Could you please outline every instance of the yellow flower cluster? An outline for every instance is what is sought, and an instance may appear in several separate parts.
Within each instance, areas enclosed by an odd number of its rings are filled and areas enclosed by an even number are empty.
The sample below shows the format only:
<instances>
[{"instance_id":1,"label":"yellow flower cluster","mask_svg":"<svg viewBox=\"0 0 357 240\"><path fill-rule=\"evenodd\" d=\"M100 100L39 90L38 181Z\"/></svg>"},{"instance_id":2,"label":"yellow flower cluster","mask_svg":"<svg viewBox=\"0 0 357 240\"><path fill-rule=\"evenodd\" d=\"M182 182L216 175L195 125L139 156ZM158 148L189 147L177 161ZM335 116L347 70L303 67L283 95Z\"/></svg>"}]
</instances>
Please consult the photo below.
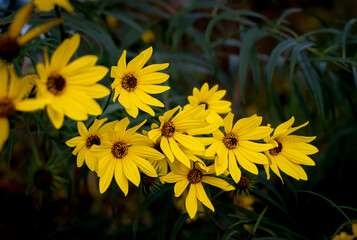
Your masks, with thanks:
<instances>
[{"instance_id":1,"label":"yellow flower cluster","mask_svg":"<svg viewBox=\"0 0 357 240\"><path fill-rule=\"evenodd\" d=\"M34 111L46 108L47 115L56 129L61 128L65 116L76 121L79 135L68 140L66 144L74 149L72 153L77 156L77 166L81 167L85 163L90 170L95 171L99 178L99 190L102 194L109 188L113 178L126 196L129 191L129 181L138 187L143 179L157 179L163 184L174 184L175 197L180 197L184 192L186 210L191 218L195 217L200 202L214 212L214 207L204 185L210 185L228 192L234 190L244 171L257 175L261 165L270 179L270 169L283 180L280 171L298 180L307 180L307 176L301 165L312 166L316 164L308 155L318 152L317 148L308 143L316 138L290 135L308 123L293 128L294 117L273 129L270 125L262 126L263 117L255 115L235 121L230 102L223 99L226 93L216 85L211 88L205 82L200 89L195 87L185 106L177 106L168 110L158 117L157 123L151 124L150 129L139 132L147 120L135 126L131 126L129 117L112 121L100 117L103 111L95 99L99 99L109 95L111 90L97 82L104 78L108 72L108 67L96 65L98 58L92 55L83 56L71 61L80 43L80 35L76 33L62 42L50 58L44 48L44 63L38 63L36 67L38 76L32 87L28 78L19 78L11 64L0 63L0 150L9 135L9 119L18 111ZM125 49L116 66L111 67L110 76L114 79L111 85L114 103L117 99L131 118L136 119L140 109L155 118L156 113L152 107L165 107L164 103L150 95L163 93L171 88L167 85L168 73L159 72L169 67L169 63L146 65L153 53L153 48L149 47L127 63ZM61 23L63 19L56 19L19 37L20 30L29 17L35 4L39 10L51 10L56 3L69 11L74 11L67 1L44 1L36 0L30 2L21 9L7 32L0 37L0 57L9 62L16 57L21 45L46 31L53 26ZM88 119L88 115L99 116L87 126L82 122Z\"/></svg>"},{"instance_id":2,"label":"yellow flower cluster","mask_svg":"<svg viewBox=\"0 0 357 240\"><path fill-rule=\"evenodd\" d=\"M262 117L256 115L240 119L234 123L234 115L231 111L231 102L223 100L226 90L218 90L218 84L210 88L207 82L200 89L194 88L193 95L188 97L188 104L182 107L177 106L158 117L158 124L153 123L149 130L138 131L145 121L136 126L129 128L130 121L128 117L106 123L107 119L95 120L88 129L79 121L78 126L78 131L80 135L67 141L67 146L74 147L73 154L77 156L77 165L82 167L84 160L90 169L96 172L99 178L99 187L100 193L106 192L113 178L126 196L129 190L128 180L138 187L142 179L160 179L161 183L174 183L175 197L179 197L187 190L185 201L185 206L190 217L195 217L200 202L214 212L214 208L203 185L207 184L228 191L235 190L234 185L240 181L242 171L259 174L258 165L264 166L268 177L270 168L282 179L279 170L297 179L307 180L306 173L300 165L314 165L314 161L307 156L318 152L317 148L307 143L315 137L303 137L290 134L308 123L292 128L294 118L278 126L271 137L273 130L270 125L262 126ZM126 65L126 51L124 51L118 62L117 66L112 67L111 75L114 79L111 88L115 91L113 101L119 101L131 117L136 118L140 109L153 116L156 114L150 106L164 107L163 103L149 95L167 91L170 87L158 84L165 83L169 75L158 71L166 69L169 64L155 64L143 67L152 55L152 50L150 46ZM223 119L221 114L227 114Z\"/></svg>"}]
</instances>

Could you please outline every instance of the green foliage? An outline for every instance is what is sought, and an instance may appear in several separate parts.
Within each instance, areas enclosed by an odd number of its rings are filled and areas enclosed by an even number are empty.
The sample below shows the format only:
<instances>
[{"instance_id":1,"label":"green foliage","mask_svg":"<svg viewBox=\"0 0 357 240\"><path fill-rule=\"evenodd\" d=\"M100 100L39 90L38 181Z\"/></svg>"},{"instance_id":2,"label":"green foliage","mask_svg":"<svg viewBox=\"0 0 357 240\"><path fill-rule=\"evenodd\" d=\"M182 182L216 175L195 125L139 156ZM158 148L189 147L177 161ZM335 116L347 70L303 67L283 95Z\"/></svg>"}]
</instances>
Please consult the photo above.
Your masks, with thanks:
<instances>
[{"instance_id":1,"label":"green foliage","mask_svg":"<svg viewBox=\"0 0 357 240\"><path fill-rule=\"evenodd\" d=\"M309 182L289 181L284 174L284 185L274 176L269 182L264 174L258 175L260 186L250 192L257 200L253 211L232 203L232 197L210 189L216 211L212 213L205 209L204 218L199 218L189 223L187 213L181 213L174 206L173 197L169 194L172 188L167 186L146 196L131 194L130 200L120 195L115 186L102 196L90 194L87 184L88 171L76 169L75 160L65 141L77 135L75 122L66 119L63 127L56 132L44 113L31 114L31 120L24 125L24 117L20 115L13 119L9 138L1 153L0 162L21 172L27 167L15 160L19 158L18 151L26 151L25 141L29 142L31 157L27 156L26 165L52 166L64 171L53 171L66 181L59 180L55 189L66 189L65 194L59 196L61 207L69 210L49 229L43 231L41 227L47 225L42 222L35 234L49 236L64 236L74 230L81 230L81 234L73 233L73 237L105 236L104 240L118 237L156 239L314 239L330 239L341 231L350 231L351 224L357 223L355 188L356 155L354 150L357 134L357 98L356 19L350 19L338 27L326 25L304 33L290 22L295 16L303 18L309 14L302 9L288 9L280 13L280 17L272 19L258 12L247 10L239 10L220 1L194 1L176 8L165 0L131 1L106 0L92 2L71 0L75 13L60 12L65 18L63 25L65 32L60 32L58 28L53 28L42 37L25 45L19 56L27 57L33 69L40 60L38 53L46 46L52 52L65 36L80 32L83 43L76 54L93 54L99 56L99 63L108 67L115 65L123 50L127 49L129 59L149 45L153 45L155 53L150 63L169 62L170 92L161 96L166 108L187 103L187 96L192 94L192 89L208 82L226 90L234 112L240 116L252 114L252 108L268 122L277 125L293 116L300 122L311 121L306 135L317 135L316 144L320 150L315 159L317 166L308 170ZM111 95L99 102L105 110L101 116L117 119L127 116L121 105L111 105ZM54 11L31 16L31 25L36 26L55 16ZM144 43L140 37L148 28L155 33L155 42ZM14 12L0 18L0 29L5 30L14 18ZM51 204L57 201L48 196L41 206L50 211L55 210ZM93 221L88 233L82 231L88 218ZM112 79L107 75L101 82L109 88ZM147 118L150 123L154 121L144 114L136 120L138 123ZM22 66L24 59L20 57L15 60L16 66ZM116 26L111 26L108 16L116 18ZM86 127L95 120L93 116L85 123ZM39 192L29 191L28 195L33 196ZM33 184L32 180L27 179L27 185ZM134 202L134 207L123 201ZM73 220L79 226L70 226ZM96 222L106 223L97 226ZM84 187L83 193L77 192Z\"/></svg>"}]
</instances>

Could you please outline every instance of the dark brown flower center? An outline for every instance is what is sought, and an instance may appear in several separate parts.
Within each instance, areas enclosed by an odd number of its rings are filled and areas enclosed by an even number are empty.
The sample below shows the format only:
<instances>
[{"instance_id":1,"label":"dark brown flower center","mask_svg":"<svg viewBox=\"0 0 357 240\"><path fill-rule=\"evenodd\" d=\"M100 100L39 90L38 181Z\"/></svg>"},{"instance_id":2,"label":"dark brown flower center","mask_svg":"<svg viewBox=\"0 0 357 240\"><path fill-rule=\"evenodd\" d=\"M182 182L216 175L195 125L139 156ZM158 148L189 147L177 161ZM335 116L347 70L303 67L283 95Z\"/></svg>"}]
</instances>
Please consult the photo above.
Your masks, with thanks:
<instances>
[{"instance_id":1,"label":"dark brown flower center","mask_svg":"<svg viewBox=\"0 0 357 240\"><path fill-rule=\"evenodd\" d=\"M53 74L48 77L46 85L47 85L47 90L53 94L57 96L62 94L63 90L64 89L66 85L66 81L65 80L61 75L57 74Z\"/></svg>"},{"instance_id":2,"label":"dark brown flower center","mask_svg":"<svg viewBox=\"0 0 357 240\"><path fill-rule=\"evenodd\" d=\"M282 144L278 141L277 140L278 145L279 146L269 150L269 153L273 156L277 156L282 150Z\"/></svg>"},{"instance_id":3,"label":"dark brown flower center","mask_svg":"<svg viewBox=\"0 0 357 240\"><path fill-rule=\"evenodd\" d=\"M188 181L193 184L196 184L201 182L203 174L202 173L199 169L192 169L188 172L187 177Z\"/></svg>"},{"instance_id":4,"label":"dark brown flower center","mask_svg":"<svg viewBox=\"0 0 357 240\"><path fill-rule=\"evenodd\" d=\"M163 136L166 137L172 137L174 135L175 131L175 127L172 121L168 121L164 123L162 128L161 131Z\"/></svg>"},{"instance_id":5,"label":"dark brown flower center","mask_svg":"<svg viewBox=\"0 0 357 240\"><path fill-rule=\"evenodd\" d=\"M237 184L237 188L241 190L244 190L252 186L251 183L251 181L249 177L244 174L242 174L240 179L238 183Z\"/></svg>"},{"instance_id":6,"label":"dark brown flower center","mask_svg":"<svg viewBox=\"0 0 357 240\"><path fill-rule=\"evenodd\" d=\"M144 184L146 186L151 186L155 184L157 178L155 177L151 177L143 173L141 173L141 178L142 184Z\"/></svg>"},{"instance_id":7,"label":"dark brown flower center","mask_svg":"<svg viewBox=\"0 0 357 240\"><path fill-rule=\"evenodd\" d=\"M20 46L16 38L14 38L7 34L4 34L0 39L0 57L5 60L7 61L11 61L18 56L18 55L20 51Z\"/></svg>"},{"instance_id":8,"label":"dark brown flower center","mask_svg":"<svg viewBox=\"0 0 357 240\"><path fill-rule=\"evenodd\" d=\"M224 145L229 149L235 149L237 147L238 143L238 136L235 134L231 132L227 134L226 134L222 141L223 141Z\"/></svg>"},{"instance_id":9,"label":"dark brown flower center","mask_svg":"<svg viewBox=\"0 0 357 240\"><path fill-rule=\"evenodd\" d=\"M112 155L116 158L120 159L125 157L128 153L128 149L129 149L128 145L122 142L117 142L112 146L111 151Z\"/></svg>"},{"instance_id":10,"label":"dark brown flower center","mask_svg":"<svg viewBox=\"0 0 357 240\"><path fill-rule=\"evenodd\" d=\"M15 114L15 106L12 100L6 97L4 98L0 98L0 118L6 118Z\"/></svg>"},{"instance_id":11,"label":"dark brown flower center","mask_svg":"<svg viewBox=\"0 0 357 240\"><path fill-rule=\"evenodd\" d=\"M122 79L122 83L121 83L123 88L127 91L130 92L134 91L138 83L137 79L133 74L129 73L127 73L127 75L126 73Z\"/></svg>"},{"instance_id":12,"label":"dark brown flower center","mask_svg":"<svg viewBox=\"0 0 357 240\"><path fill-rule=\"evenodd\" d=\"M98 136L94 135L93 135L89 137L88 137L86 142L86 146L89 150L93 144L98 145L98 147L101 143L100 138Z\"/></svg>"}]
</instances>

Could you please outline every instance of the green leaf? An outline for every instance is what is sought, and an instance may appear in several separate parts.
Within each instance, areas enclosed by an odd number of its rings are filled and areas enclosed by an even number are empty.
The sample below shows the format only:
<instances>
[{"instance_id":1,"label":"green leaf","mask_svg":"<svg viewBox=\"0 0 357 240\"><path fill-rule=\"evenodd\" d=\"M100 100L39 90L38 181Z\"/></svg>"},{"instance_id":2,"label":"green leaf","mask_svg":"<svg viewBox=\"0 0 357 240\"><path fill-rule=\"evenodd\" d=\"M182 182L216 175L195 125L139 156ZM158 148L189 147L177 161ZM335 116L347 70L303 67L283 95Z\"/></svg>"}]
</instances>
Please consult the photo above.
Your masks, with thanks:
<instances>
[{"instance_id":1,"label":"green leaf","mask_svg":"<svg viewBox=\"0 0 357 240\"><path fill-rule=\"evenodd\" d=\"M342 33L342 58L346 58L347 41L349 33L351 27L357 20L356 18L352 18L354 19L349 20L345 26Z\"/></svg>"},{"instance_id":2,"label":"green leaf","mask_svg":"<svg viewBox=\"0 0 357 240\"><path fill-rule=\"evenodd\" d=\"M261 213L258 218L255 225L254 224L253 233L254 233L256 232L258 228L260 223L264 216L268 208L268 204Z\"/></svg>"},{"instance_id":3,"label":"green leaf","mask_svg":"<svg viewBox=\"0 0 357 240\"><path fill-rule=\"evenodd\" d=\"M353 77L356 88L357 88L357 67L352 67L352 69Z\"/></svg>"},{"instance_id":4,"label":"green leaf","mask_svg":"<svg viewBox=\"0 0 357 240\"><path fill-rule=\"evenodd\" d=\"M172 231L170 235L170 240L174 240L177 239L177 236L186 220L187 219L189 218L188 213L184 213L186 214L181 215L176 221L173 227Z\"/></svg>"},{"instance_id":5,"label":"green leaf","mask_svg":"<svg viewBox=\"0 0 357 240\"><path fill-rule=\"evenodd\" d=\"M267 67L267 84L268 96L272 95L270 94L272 86L273 76L275 67L278 61L281 54L285 51L286 51L296 45L297 43L295 39L288 39L279 43L273 50L270 57Z\"/></svg>"},{"instance_id":6,"label":"green leaf","mask_svg":"<svg viewBox=\"0 0 357 240\"><path fill-rule=\"evenodd\" d=\"M288 9L283 12L279 18L276 23L276 25L280 25L288 15L296 13L302 12L302 9L294 8L290 9Z\"/></svg>"},{"instance_id":7,"label":"green leaf","mask_svg":"<svg viewBox=\"0 0 357 240\"><path fill-rule=\"evenodd\" d=\"M306 193L317 196L323 199L329 203L339 211L347 220L351 225L352 223L350 219L344 212L341 208L332 201L326 197L322 195L311 191L305 190L297 190L296 192Z\"/></svg>"},{"instance_id":8,"label":"green leaf","mask_svg":"<svg viewBox=\"0 0 357 240\"><path fill-rule=\"evenodd\" d=\"M255 27L250 29L245 33L243 38L239 56L239 79L241 95L242 101L245 102L245 90L246 76L247 68L252 50L251 50L256 40L261 38L267 35L267 32L257 27Z\"/></svg>"},{"instance_id":9,"label":"green leaf","mask_svg":"<svg viewBox=\"0 0 357 240\"><path fill-rule=\"evenodd\" d=\"M155 201L165 193L173 190L173 185L169 185L157 192L153 192L146 196L145 200L141 203L134 220L133 223L133 238L136 239L136 235L138 230L139 222L140 219L147 209L148 209L149 205Z\"/></svg>"},{"instance_id":10,"label":"green leaf","mask_svg":"<svg viewBox=\"0 0 357 240\"><path fill-rule=\"evenodd\" d=\"M314 43L310 42L302 42L300 43L299 43L295 46L294 47L292 51L290 62L290 71L289 78L292 83L293 81L294 71L297 58L300 52L305 49L314 45Z\"/></svg>"}]
</instances>

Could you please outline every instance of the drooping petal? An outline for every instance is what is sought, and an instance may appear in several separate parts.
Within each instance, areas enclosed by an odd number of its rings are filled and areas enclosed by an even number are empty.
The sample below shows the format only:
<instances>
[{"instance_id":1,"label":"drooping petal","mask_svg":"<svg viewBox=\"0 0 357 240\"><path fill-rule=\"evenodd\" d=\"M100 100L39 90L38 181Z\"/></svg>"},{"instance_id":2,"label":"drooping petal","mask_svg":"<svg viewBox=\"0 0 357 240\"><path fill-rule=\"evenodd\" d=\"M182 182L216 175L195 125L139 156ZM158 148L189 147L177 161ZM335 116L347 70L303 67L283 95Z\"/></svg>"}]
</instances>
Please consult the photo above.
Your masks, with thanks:
<instances>
[{"instance_id":1,"label":"drooping petal","mask_svg":"<svg viewBox=\"0 0 357 240\"><path fill-rule=\"evenodd\" d=\"M133 155L131 155L131 159L133 159L138 167L139 167L142 172L148 176L152 177L156 177L158 176L156 171L152 165L145 159L144 158Z\"/></svg>"},{"instance_id":2,"label":"drooping petal","mask_svg":"<svg viewBox=\"0 0 357 240\"><path fill-rule=\"evenodd\" d=\"M128 180L125 176L124 172L123 171L123 166L122 161L117 161L116 166L115 172L114 175L116 181L118 185L123 192L125 196L127 196L129 188L129 185Z\"/></svg>"},{"instance_id":3,"label":"drooping petal","mask_svg":"<svg viewBox=\"0 0 357 240\"><path fill-rule=\"evenodd\" d=\"M134 160L129 156L131 155L127 155L122 161L123 169L125 175L127 179L133 183L134 185L139 186L140 182L140 174L137 165L136 165Z\"/></svg>"},{"instance_id":4,"label":"drooping petal","mask_svg":"<svg viewBox=\"0 0 357 240\"><path fill-rule=\"evenodd\" d=\"M205 191L202 184L200 183L196 183L198 184L195 184L197 195L198 200L200 201L207 207L211 210L214 211L214 208Z\"/></svg>"},{"instance_id":5,"label":"drooping petal","mask_svg":"<svg viewBox=\"0 0 357 240\"><path fill-rule=\"evenodd\" d=\"M189 192L188 193L186 197L185 203L186 209L191 219L193 219L196 214L197 210L197 197L196 188L194 184L190 184Z\"/></svg>"},{"instance_id":6,"label":"drooping petal","mask_svg":"<svg viewBox=\"0 0 357 240\"><path fill-rule=\"evenodd\" d=\"M237 163L237 161L234 155L234 153L233 151L229 151L229 162L228 167L229 165L229 171L231 176L235 183L238 183L241 177L241 171L238 166Z\"/></svg>"},{"instance_id":7,"label":"drooping petal","mask_svg":"<svg viewBox=\"0 0 357 240\"><path fill-rule=\"evenodd\" d=\"M105 170L103 171L101 171L101 173L99 181L99 190L101 194L105 192L109 186L113 178L114 174L115 166L116 166L116 162L114 161L109 161L108 165L107 165Z\"/></svg>"},{"instance_id":8,"label":"drooping petal","mask_svg":"<svg viewBox=\"0 0 357 240\"><path fill-rule=\"evenodd\" d=\"M202 178L202 182L206 183L219 188L225 191L230 191L235 189L234 187L227 182L222 179L210 176L203 176Z\"/></svg>"},{"instance_id":9,"label":"drooping petal","mask_svg":"<svg viewBox=\"0 0 357 240\"><path fill-rule=\"evenodd\" d=\"M50 105L46 107L47 113L51 121L55 128L59 129L62 125L64 120L64 116L63 112L60 112L56 110Z\"/></svg>"}]
</instances>

